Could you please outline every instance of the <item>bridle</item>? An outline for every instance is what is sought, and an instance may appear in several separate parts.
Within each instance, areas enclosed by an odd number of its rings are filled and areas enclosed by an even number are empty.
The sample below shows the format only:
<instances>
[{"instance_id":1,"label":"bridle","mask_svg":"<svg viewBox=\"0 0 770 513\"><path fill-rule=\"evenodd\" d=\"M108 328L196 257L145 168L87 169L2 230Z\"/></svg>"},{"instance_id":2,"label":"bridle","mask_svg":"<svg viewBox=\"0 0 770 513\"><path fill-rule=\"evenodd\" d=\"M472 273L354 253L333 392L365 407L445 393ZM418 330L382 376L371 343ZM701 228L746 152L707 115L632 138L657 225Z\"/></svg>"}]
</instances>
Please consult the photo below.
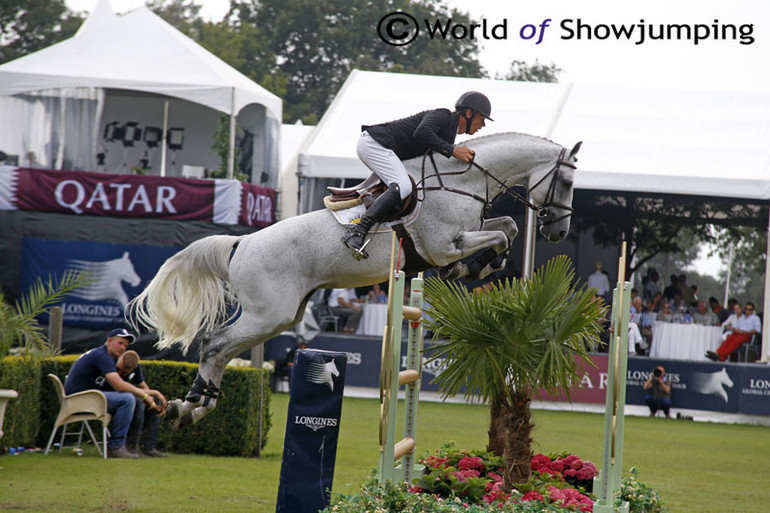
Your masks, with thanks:
<instances>
[{"instance_id":1,"label":"bridle","mask_svg":"<svg viewBox=\"0 0 770 513\"><path fill-rule=\"evenodd\" d=\"M481 216L488 212L492 205L492 199L489 193L489 180L491 179L501 187L504 194L511 196L515 201L519 201L535 212L543 225L553 224L572 215L573 207L553 201L554 196L561 166L577 169L575 165L565 160L566 148L562 148L556 163L538 182L527 190L527 197L510 188L503 182L482 166L471 160L463 171L439 173L432 151L427 152L423 157L421 169L421 178L417 185L423 192L422 198L418 196L418 201L424 201L425 191L436 190L442 190L470 197L480 202L484 205ZM444 185L442 176L460 175L475 167L485 175L485 198L470 192ZM538 206L529 201L528 197L532 191L545 182L549 175L551 178L543 204ZM563 208L567 213L555 219L547 219L551 207ZM426 176L426 162L429 158L434 170L434 174ZM435 177L438 181L438 186L425 186L426 179Z\"/></svg>"}]
</instances>

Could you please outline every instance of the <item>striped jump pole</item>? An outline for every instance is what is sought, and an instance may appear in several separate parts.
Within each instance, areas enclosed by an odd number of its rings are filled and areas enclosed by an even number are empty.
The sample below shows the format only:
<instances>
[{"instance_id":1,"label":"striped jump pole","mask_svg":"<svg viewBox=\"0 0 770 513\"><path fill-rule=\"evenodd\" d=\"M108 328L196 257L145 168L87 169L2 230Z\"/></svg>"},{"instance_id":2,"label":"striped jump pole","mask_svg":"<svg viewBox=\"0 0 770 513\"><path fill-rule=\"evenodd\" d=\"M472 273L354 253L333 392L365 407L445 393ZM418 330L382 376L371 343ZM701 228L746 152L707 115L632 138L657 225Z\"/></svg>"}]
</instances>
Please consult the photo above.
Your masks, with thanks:
<instances>
[{"instance_id":1,"label":"striped jump pole","mask_svg":"<svg viewBox=\"0 0 770 513\"><path fill-rule=\"evenodd\" d=\"M381 484L388 480L395 481L410 481L415 470L419 470L414 463L414 452L416 445L416 422L422 367L423 329L422 323L423 289L423 278L421 273L411 281L410 305L404 306L405 273L398 271L395 258L396 250L396 237L394 232L391 253L387 322L383 337L380 388L380 457L379 480ZM396 442L396 429L399 386L405 386L405 409L403 437ZM406 370L399 372L401 360L402 324L403 318L409 322L407 345Z\"/></svg>"}]
</instances>

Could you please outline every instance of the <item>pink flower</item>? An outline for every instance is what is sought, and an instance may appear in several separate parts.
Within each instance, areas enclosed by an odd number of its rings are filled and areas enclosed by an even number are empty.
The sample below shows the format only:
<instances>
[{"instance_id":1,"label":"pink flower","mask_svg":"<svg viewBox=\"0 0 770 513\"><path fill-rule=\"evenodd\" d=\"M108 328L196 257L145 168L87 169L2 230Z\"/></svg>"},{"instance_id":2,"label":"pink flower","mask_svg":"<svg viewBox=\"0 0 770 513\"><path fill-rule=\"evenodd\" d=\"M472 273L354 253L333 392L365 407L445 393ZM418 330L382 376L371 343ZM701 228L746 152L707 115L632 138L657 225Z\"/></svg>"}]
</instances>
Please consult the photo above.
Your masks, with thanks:
<instances>
[{"instance_id":1,"label":"pink flower","mask_svg":"<svg viewBox=\"0 0 770 513\"><path fill-rule=\"evenodd\" d=\"M471 469L469 470L465 470L453 472L452 475L456 476L461 482L466 482L467 478L474 477L479 477L480 475L479 471Z\"/></svg>"},{"instance_id":2,"label":"pink flower","mask_svg":"<svg viewBox=\"0 0 770 513\"><path fill-rule=\"evenodd\" d=\"M492 479L495 483L500 482L502 481L502 477L498 474L494 472L489 472L487 476Z\"/></svg>"},{"instance_id":3,"label":"pink flower","mask_svg":"<svg viewBox=\"0 0 770 513\"><path fill-rule=\"evenodd\" d=\"M414 485L408 489L408 492L413 493L422 493L423 491L424 490L420 487L416 485Z\"/></svg>"},{"instance_id":4,"label":"pink flower","mask_svg":"<svg viewBox=\"0 0 770 513\"><path fill-rule=\"evenodd\" d=\"M426 463L429 466L433 468L442 468L448 460L445 458L434 456L428 456Z\"/></svg>"},{"instance_id":5,"label":"pink flower","mask_svg":"<svg viewBox=\"0 0 770 513\"><path fill-rule=\"evenodd\" d=\"M525 501L529 501L534 500L543 501L544 498L542 494L537 491L533 490L532 490L523 495L522 500Z\"/></svg>"},{"instance_id":6,"label":"pink flower","mask_svg":"<svg viewBox=\"0 0 770 513\"><path fill-rule=\"evenodd\" d=\"M577 475L577 471L571 468L569 468L563 472L566 477L574 477Z\"/></svg>"},{"instance_id":7,"label":"pink flower","mask_svg":"<svg viewBox=\"0 0 770 513\"><path fill-rule=\"evenodd\" d=\"M458 468L461 470L469 470L471 469L484 470L484 466L483 459L479 457L463 457L458 463Z\"/></svg>"},{"instance_id":8,"label":"pink flower","mask_svg":"<svg viewBox=\"0 0 770 513\"><path fill-rule=\"evenodd\" d=\"M551 468L555 470L555 471L562 472L564 471L564 460L562 459L556 459L558 460L554 460L551 464Z\"/></svg>"}]
</instances>

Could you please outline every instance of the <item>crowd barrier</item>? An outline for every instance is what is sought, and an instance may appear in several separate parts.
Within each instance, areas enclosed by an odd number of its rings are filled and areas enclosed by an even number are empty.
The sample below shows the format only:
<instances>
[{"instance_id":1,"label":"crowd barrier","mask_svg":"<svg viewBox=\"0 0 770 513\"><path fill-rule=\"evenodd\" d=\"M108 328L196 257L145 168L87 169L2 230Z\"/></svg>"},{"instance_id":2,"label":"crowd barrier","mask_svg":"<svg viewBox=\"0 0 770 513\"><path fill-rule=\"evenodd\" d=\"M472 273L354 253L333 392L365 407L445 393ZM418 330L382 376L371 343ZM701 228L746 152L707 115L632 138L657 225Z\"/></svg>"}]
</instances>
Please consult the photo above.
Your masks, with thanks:
<instances>
[{"instance_id":1,"label":"crowd barrier","mask_svg":"<svg viewBox=\"0 0 770 513\"><path fill-rule=\"evenodd\" d=\"M763 364L724 363L687 361L640 357L629 357L626 375L627 390L626 404L644 405L643 385L656 365L663 365L671 378L673 409L686 409L757 415L770 415L770 366ZM347 387L379 388L381 345L380 338L321 333L310 342L310 347L320 349L345 352L348 356ZM581 387L571 391L573 403L604 404L607 375L607 354L591 354L597 369L584 363L585 376ZM286 353L295 343L293 336L283 335L268 341L265 348L265 359L282 361ZM420 391L439 392L438 388L431 380L441 372L441 363L437 360L428 364L425 356ZM563 395L551 397L542 394L537 399L549 401L563 401L567 398ZM405 356L401 358L401 370L406 368ZM402 355L406 354L406 343L402 342ZM430 350L430 340L426 340L426 353Z\"/></svg>"}]
</instances>

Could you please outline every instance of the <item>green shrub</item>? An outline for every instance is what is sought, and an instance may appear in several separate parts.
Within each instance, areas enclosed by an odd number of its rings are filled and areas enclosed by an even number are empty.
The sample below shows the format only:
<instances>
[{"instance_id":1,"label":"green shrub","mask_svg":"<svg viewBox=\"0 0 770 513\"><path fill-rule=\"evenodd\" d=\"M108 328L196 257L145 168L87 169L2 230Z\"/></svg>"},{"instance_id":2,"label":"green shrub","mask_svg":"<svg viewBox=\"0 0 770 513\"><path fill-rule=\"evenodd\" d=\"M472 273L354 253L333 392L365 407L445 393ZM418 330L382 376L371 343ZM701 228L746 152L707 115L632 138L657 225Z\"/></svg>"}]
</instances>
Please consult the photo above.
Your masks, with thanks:
<instances>
[{"instance_id":1,"label":"green shrub","mask_svg":"<svg viewBox=\"0 0 770 513\"><path fill-rule=\"evenodd\" d=\"M216 409L196 425L175 430L166 422L161 422L158 447L164 450L179 453L196 453L214 455L232 455L253 456L258 454L258 433L260 389L264 403L261 449L265 444L271 426L269 372L247 367L228 367L225 371L222 382L222 391ZM160 390L168 399L184 398L198 371L198 365L184 362L158 361L141 361L145 379L150 387ZM40 418L36 444L42 447L46 444L60 406L55 391L47 375L51 373L56 374L63 381L77 355L69 355L44 359L41 363L42 387L38 386L40 399Z\"/></svg>"},{"instance_id":2,"label":"green shrub","mask_svg":"<svg viewBox=\"0 0 770 513\"><path fill-rule=\"evenodd\" d=\"M0 360L0 389L13 389L20 395L8 403L3 426L4 436L0 440L0 452L12 447L29 447L35 439L40 425L40 397L41 393L39 360L29 357L20 357L8 356Z\"/></svg>"}]
</instances>

